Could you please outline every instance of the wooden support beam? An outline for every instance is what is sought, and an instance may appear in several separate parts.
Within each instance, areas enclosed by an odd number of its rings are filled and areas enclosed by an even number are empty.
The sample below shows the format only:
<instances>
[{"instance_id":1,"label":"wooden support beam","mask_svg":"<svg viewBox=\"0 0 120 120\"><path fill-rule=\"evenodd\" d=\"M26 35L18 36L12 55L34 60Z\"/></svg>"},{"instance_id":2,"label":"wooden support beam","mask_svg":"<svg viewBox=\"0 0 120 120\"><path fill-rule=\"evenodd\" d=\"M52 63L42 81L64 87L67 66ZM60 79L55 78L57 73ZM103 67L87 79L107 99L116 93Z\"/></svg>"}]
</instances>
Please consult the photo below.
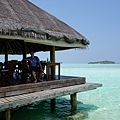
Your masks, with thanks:
<instances>
[{"instance_id":1,"label":"wooden support beam","mask_svg":"<svg viewBox=\"0 0 120 120\"><path fill-rule=\"evenodd\" d=\"M51 99L51 112L55 112L56 101L55 97L54 99Z\"/></svg>"},{"instance_id":2,"label":"wooden support beam","mask_svg":"<svg viewBox=\"0 0 120 120\"><path fill-rule=\"evenodd\" d=\"M8 60L8 41L6 39L5 46L5 62L9 61Z\"/></svg>"},{"instance_id":3,"label":"wooden support beam","mask_svg":"<svg viewBox=\"0 0 120 120\"><path fill-rule=\"evenodd\" d=\"M71 94L70 96L71 100L70 98L71 108L71 112L74 113L76 112L77 108L77 93L73 93L75 94Z\"/></svg>"},{"instance_id":4,"label":"wooden support beam","mask_svg":"<svg viewBox=\"0 0 120 120\"><path fill-rule=\"evenodd\" d=\"M51 62L55 62L55 46L52 46L50 50L50 60Z\"/></svg>"},{"instance_id":5,"label":"wooden support beam","mask_svg":"<svg viewBox=\"0 0 120 120\"><path fill-rule=\"evenodd\" d=\"M23 59L26 58L26 42L23 41L22 46L23 44Z\"/></svg>"},{"instance_id":6,"label":"wooden support beam","mask_svg":"<svg viewBox=\"0 0 120 120\"><path fill-rule=\"evenodd\" d=\"M50 61L54 63L55 63L55 46L52 46L50 50ZM51 79L55 79L55 66L54 66L52 67L51 68Z\"/></svg>"},{"instance_id":7,"label":"wooden support beam","mask_svg":"<svg viewBox=\"0 0 120 120\"><path fill-rule=\"evenodd\" d=\"M12 110L8 109L2 113L2 120L11 120L11 111Z\"/></svg>"}]
</instances>

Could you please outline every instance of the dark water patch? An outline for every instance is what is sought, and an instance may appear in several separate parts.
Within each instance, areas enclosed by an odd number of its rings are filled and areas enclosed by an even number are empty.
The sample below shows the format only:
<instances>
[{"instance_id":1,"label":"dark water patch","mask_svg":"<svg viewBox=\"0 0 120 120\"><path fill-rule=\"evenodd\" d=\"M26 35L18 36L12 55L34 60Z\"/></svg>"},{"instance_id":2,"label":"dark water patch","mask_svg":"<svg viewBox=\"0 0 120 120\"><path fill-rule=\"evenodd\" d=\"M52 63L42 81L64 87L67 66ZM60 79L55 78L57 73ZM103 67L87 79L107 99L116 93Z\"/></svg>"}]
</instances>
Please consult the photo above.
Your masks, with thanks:
<instances>
[{"instance_id":1,"label":"dark water patch","mask_svg":"<svg viewBox=\"0 0 120 120\"><path fill-rule=\"evenodd\" d=\"M77 102L77 109L74 113L72 112L71 111L71 107L70 100L69 100L65 98L61 98L63 99L58 99L57 103L58 101L56 108L56 115L63 120L83 120L87 118L88 118L88 112L92 110L97 110L98 108L98 107L93 105L87 104L82 103L84 102L78 101Z\"/></svg>"},{"instance_id":2,"label":"dark water patch","mask_svg":"<svg viewBox=\"0 0 120 120\"><path fill-rule=\"evenodd\" d=\"M84 111L88 112L93 110L97 110L99 107L96 106L91 104L85 104L81 102L77 102L77 107L78 111Z\"/></svg>"}]
</instances>

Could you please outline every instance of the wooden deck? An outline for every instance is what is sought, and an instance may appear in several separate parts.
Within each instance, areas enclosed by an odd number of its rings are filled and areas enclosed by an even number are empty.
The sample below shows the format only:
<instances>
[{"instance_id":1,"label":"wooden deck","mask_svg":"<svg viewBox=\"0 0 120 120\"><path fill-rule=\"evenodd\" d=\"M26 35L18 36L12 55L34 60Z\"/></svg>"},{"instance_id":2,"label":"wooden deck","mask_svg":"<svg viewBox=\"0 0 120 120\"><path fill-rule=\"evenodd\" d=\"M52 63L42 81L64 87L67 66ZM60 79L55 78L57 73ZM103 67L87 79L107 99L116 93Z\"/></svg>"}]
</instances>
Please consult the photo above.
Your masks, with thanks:
<instances>
[{"instance_id":1,"label":"wooden deck","mask_svg":"<svg viewBox=\"0 0 120 120\"><path fill-rule=\"evenodd\" d=\"M62 77L62 80L48 81L36 83L25 84L13 86L5 87L1 87L0 90L0 112L6 110L6 109L10 109L23 106L26 105L31 104L35 102L44 100L51 99L62 96L67 95L68 95L72 94L89 90L95 89L102 86L101 84L93 83L86 83L84 77L79 77L81 78L76 77L74 78L68 77L68 79L63 79L66 77Z\"/></svg>"},{"instance_id":2,"label":"wooden deck","mask_svg":"<svg viewBox=\"0 0 120 120\"><path fill-rule=\"evenodd\" d=\"M40 101L51 99L51 103L52 102L54 103L52 107L55 105L54 100L55 98L67 95L71 95L71 108L76 109L77 105L76 98L76 93L81 92L82 92L95 89L102 86L102 84L94 83L86 83L85 77L71 77L61 76L61 80L46 81L42 82L25 84L18 85L5 87L0 87L0 112L3 112L3 116L4 120L10 120L10 113L11 109L17 108L31 104L35 102Z\"/></svg>"},{"instance_id":3,"label":"wooden deck","mask_svg":"<svg viewBox=\"0 0 120 120\"><path fill-rule=\"evenodd\" d=\"M6 109L11 108L9 109L19 107L26 105L31 104L38 101L44 101L42 100L52 99L58 97L72 94L85 91L89 90L96 89L96 88L102 86L99 84L87 83L85 84L72 86L60 88L49 90L48 90L37 92L25 94L14 96L2 98L0 98L0 111L4 111Z\"/></svg>"}]
</instances>

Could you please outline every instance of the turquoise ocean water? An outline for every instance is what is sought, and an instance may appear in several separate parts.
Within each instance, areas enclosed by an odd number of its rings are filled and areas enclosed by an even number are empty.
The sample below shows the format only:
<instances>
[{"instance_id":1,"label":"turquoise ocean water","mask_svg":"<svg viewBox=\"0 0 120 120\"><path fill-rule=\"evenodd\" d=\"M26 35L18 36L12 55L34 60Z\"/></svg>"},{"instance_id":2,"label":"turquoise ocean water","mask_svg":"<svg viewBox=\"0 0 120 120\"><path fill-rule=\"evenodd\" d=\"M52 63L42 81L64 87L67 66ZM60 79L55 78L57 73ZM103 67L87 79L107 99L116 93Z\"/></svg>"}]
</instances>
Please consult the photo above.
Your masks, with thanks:
<instances>
[{"instance_id":1,"label":"turquoise ocean water","mask_svg":"<svg viewBox=\"0 0 120 120\"><path fill-rule=\"evenodd\" d=\"M77 109L77 113L73 116L74 120L120 120L120 64L71 64L62 64L61 67L61 74L64 75L76 76L85 77L87 82L96 83L101 83L104 85L103 86L97 89L84 92L80 93L77 94L77 104L78 108ZM12 114L12 120L66 120L70 115L71 117L70 106L70 100L69 96L64 96L57 99L56 109L55 113L51 113L50 110L50 102L49 100L44 102L38 102L32 105L25 108L23 108L16 112ZM68 119L71 120L73 119Z\"/></svg>"}]
</instances>

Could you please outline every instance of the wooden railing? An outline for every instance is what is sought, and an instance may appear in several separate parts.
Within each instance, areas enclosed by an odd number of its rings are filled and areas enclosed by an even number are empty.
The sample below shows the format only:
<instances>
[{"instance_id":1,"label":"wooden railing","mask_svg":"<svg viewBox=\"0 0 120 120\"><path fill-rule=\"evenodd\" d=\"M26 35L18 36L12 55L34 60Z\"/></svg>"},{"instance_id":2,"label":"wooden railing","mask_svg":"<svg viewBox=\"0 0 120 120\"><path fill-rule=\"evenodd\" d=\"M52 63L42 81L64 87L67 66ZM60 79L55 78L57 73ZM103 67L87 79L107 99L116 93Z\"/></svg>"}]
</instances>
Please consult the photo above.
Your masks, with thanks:
<instances>
[{"instance_id":1,"label":"wooden railing","mask_svg":"<svg viewBox=\"0 0 120 120\"><path fill-rule=\"evenodd\" d=\"M64 79L60 80L48 81L36 83L23 84L19 85L12 86L2 87L0 89L0 97L5 97L18 95L25 94L29 93L42 91L47 90L59 88L71 86L76 85L85 84L86 82L84 77L77 78L71 77L71 78L66 76L66 79L64 76Z\"/></svg>"}]
</instances>

